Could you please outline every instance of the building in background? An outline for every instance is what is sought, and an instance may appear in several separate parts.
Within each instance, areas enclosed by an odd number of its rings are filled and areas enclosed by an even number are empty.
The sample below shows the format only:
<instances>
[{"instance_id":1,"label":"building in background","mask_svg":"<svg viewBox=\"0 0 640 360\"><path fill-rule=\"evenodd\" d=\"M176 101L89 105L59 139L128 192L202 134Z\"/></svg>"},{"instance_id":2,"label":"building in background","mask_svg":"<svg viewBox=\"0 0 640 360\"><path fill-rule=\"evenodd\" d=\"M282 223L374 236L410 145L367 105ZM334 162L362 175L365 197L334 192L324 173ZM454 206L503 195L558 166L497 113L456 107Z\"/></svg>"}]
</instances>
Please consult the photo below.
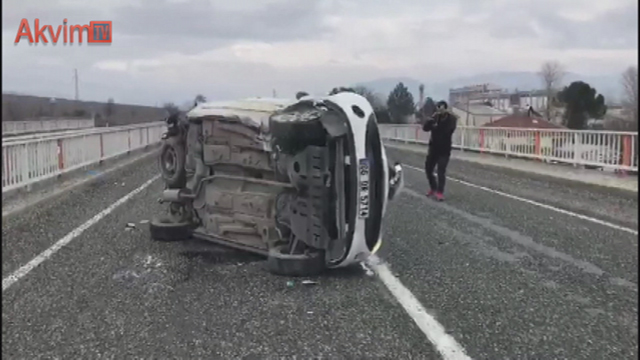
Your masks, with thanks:
<instances>
[{"instance_id":1,"label":"building in background","mask_svg":"<svg viewBox=\"0 0 640 360\"><path fill-rule=\"evenodd\" d=\"M463 126L483 126L509 114L505 111L481 104L457 104L451 107L453 113L458 116L458 125Z\"/></svg>"},{"instance_id":2,"label":"building in background","mask_svg":"<svg viewBox=\"0 0 640 360\"><path fill-rule=\"evenodd\" d=\"M498 119L490 123L483 124L483 127L492 128L490 127L521 129L566 129L565 127L548 121L536 116L533 116L526 113L514 113Z\"/></svg>"},{"instance_id":3,"label":"building in background","mask_svg":"<svg viewBox=\"0 0 640 360\"><path fill-rule=\"evenodd\" d=\"M591 129L600 130L623 131L638 131L638 126L637 121L634 121L633 116L628 109L621 105L615 104L608 104L607 111L603 119L590 119L587 124Z\"/></svg>"},{"instance_id":4,"label":"building in background","mask_svg":"<svg viewBox=\"0 0 640 360\"><path fill-rule=\"evenodd\" d=\"M546 113L546 109L548 100L545 90L510 91L494 84L487 83L476 85L466 86L449 90L449 102L454 110L461 119L462 123L468 126L482 126L506 115L515 113L521 110L525 110L530 107L534 110L542 114ZM551 122L559 125L562 121L561 112L556 109L552 109L550 118Z\"/></svg>"},{"instance_id":5,"label":"building in background","mask_svg":"<svg viewBox=\"0 0 640 360\"><path fill-rule=\"evenodd\" d=\"M487 84L474 85L451 89L449 91L449 103L455 106L460 105L483 104L509 113L515 107L524 108L533 107L537 112L546 109L547 101L546 91L542 90L514 91L509 91L497 85L487 83Z\"/></svg>"},{"instance_id":6,"label":"building in background","mask_svg":"<svg viewBox=\"0 0 640 360\"><path fill-rule=\"evenodd\" d=\"M483 103L498 99L506 91L497 85L486 83L484 84L473 85L450 89L448 102L452 105L460 104Z\"/></svg>"}]
</instances>

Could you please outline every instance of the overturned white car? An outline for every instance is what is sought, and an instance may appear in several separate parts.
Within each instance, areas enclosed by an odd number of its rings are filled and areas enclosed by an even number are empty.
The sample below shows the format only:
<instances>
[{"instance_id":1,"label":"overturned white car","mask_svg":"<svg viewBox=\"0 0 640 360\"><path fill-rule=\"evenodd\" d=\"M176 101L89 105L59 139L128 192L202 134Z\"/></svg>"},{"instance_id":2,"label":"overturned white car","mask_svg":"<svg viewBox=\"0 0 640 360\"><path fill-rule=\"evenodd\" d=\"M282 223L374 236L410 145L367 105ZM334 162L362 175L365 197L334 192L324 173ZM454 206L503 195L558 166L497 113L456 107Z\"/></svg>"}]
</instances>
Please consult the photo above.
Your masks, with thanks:
<instances>
[{"instance_id":1,"label":"overturned white car","mask_svg":"<svg viewBox=\"0 0 640 360\"><path fill-rule=\"evenodd\" d=\"M372 108L366 98L346 92L319 98L305 97L299 100L262 99L200 104L189 112L185 121L171 121L163 142L160 158L160 166L166 185L161 201L169 204L168 217L150 222L151 237L156 240L169 241L193 237L267 256L267 269L275 274L291 276L311 276L329 268L340 267L363 261L381 246L381 226L387 203L402 188L402 170L399 164L389 165Z\"/></svg>"}]
</instances>

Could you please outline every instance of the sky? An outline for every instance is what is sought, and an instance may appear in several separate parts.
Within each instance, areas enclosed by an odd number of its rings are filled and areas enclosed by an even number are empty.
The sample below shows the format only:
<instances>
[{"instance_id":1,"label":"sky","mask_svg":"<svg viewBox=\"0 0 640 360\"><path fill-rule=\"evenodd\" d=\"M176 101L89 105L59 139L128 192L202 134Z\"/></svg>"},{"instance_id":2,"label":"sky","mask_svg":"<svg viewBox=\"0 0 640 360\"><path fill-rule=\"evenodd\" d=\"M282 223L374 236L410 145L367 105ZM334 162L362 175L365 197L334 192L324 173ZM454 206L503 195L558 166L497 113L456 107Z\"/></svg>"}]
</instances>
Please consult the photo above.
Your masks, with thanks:
<instances>
[{"instance_id":1,"label":"sky","mask_svg":"<svg viewBox=\"0 0 640 360\"><path fill-rule=\"evenodd\" d=\"M549 60L559 61L570 72L593 75L620 73L638 62L638 1L632 0L287 0L2 0L2 91L45 96L74 98L73 68L78 70L80 100L105 101L112 97L116 102L154 105L166 102L183 103L202 93L210 100L226 100L240 97L267 96L292 97L300 89L312 93L327 93L331 88L387 77L411 77L426 82L438 82L458 77L498 71L538 71L542 63ZM110 20L114 24L112 45L62 44L29 44L26 38L15 44L21 19L27 19L33 31L37 17L41 25L53 25L54 31L66 18L68 25L87 24L91 21Z\"/></svg>"}]
</instances>

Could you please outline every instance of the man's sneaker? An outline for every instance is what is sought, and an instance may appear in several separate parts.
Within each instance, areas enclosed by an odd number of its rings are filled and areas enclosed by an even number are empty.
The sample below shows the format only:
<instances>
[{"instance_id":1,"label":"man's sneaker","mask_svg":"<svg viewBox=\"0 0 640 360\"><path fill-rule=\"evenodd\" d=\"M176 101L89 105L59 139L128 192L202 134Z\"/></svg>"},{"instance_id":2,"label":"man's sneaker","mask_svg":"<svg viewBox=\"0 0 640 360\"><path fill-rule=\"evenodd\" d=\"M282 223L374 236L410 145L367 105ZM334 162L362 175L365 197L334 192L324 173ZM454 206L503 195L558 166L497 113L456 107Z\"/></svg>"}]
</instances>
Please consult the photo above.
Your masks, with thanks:
<instances>
[{"instance_id":1,"label":"man's sneaker","mask_svg":"<svg viewBox=\"0 0 640 360\"><path fill-rule=\"evenodd\" d=\"M435 194L435 199L436 197L437 201L444 201L444 197L443 193L437 192Z\"/></svg>"},{"instance_id":2,"label":"man's sneaker","mask_svg":"<svg viewBox=\"0 0 640 360\"><path fill-rule=\"evenodd\" d=\"M430 197L435 195L435 192L432 190L431 190L427 193L427 197Z\"/></svg>"}]
</instances>

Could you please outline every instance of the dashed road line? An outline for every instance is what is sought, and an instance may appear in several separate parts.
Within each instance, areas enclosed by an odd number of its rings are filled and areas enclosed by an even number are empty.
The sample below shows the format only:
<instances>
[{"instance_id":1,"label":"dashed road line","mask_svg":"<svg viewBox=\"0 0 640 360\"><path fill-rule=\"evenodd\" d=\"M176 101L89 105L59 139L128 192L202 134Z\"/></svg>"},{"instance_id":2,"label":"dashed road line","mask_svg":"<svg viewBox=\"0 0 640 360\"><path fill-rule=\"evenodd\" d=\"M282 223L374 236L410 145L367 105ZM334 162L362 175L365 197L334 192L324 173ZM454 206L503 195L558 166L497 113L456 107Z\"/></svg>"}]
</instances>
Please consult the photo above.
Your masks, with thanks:
<instances>
[{"instance_id":1,"label":"dashed road line","mask_svg":"<svg viewBox=\"0 0 640 360\"><path fill-rule=\"evenodd\" d=\"M465 352L464 348L450 335L446 331L444 327L430 314L427 311L415 296L401 282L391 271L387 265L376 255L372 255L367 259L366 264L378 277L407 313L435 347L444 360L472 360Z\"/></svg>"},{"instance_id":2,"label":"dashed road line","mask_svg":"<svg viewBox=\"0 0 640 360\"><path fill-rule=\"evenodd\" d=\"M451 177L447 177L448 180L458 183L481 190L506 197L515 200L550 210L559 213L577 218L614 229L630 233L634 235L638 235L638 230L633 229L595 218L573 212L549 205L500 191ZM404 167L417 171L424 172L424 170L410 165L403 164Z\"/></svg>"},{"instance_id":3,"label":"dashed road line","mask_svg":"<svg viewBox=\"0 0 640 360\"><path fill-rule=\"evenodd\" d=\"M152 178L111 205L93 217L83 224L73 230L39 255L2 280L2 293L42 263L81 234L90 227L98 222L111 213L117 208L148 187L155 181L159 179L161 175L157 175Z\"/></svg>"}]
</instances>

